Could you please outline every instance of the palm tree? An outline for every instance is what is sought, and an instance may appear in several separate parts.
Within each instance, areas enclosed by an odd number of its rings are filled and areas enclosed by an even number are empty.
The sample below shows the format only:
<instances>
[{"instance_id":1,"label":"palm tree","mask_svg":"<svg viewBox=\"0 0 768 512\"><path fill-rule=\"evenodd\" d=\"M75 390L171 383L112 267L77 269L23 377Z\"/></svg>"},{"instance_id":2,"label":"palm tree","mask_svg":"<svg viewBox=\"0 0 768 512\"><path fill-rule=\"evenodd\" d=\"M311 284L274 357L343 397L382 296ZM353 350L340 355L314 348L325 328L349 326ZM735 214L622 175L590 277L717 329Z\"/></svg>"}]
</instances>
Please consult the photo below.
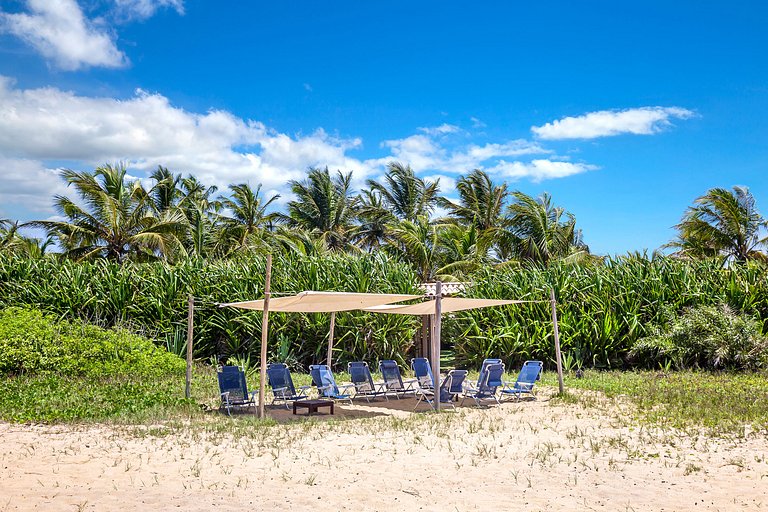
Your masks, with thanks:
<instances>
[{"instance_id":1,"label":"palm tree","mask_svg":"<svg viewBox=\"0 0 768 512\"><path fill-rule=\"evenodd\" d=\"M215 186L207 186L191 175L180 180L180 188L182 197L178 204L186 221L186 229L187 233L184 245L188 254L198 257L205 257L214 245L217 227L216 222L216 214L221 208L221 202L212 198L219 188Z\"/></svg>"},{"instance_id":2,"label":"palm tree","mask_svg":"<svg viewBox=\"0 0 768 512\"><path fill-rule=\"evenodd\" d=\"M495 240L491 229L481 233L475 225L467 227L457 224L448 224L438 233L438 243L442 267L435 272L444 280L451 281L461 281L465 277L485 265L493 264L494 260L490 255L490 249Z\"/></svg>"},{"instance_id":3,"label":"palm tree","mask_svg":"<svg viewBox=\"0 0 768 512\"><path fill-rule=\"evenodd\" d=\"M310 167L307 179L303 181L290 181L291 189L298 199L287 203L288 215L278 217L289 226L305 229L322 240L329 249L335 251L349 250L353 247L351 243L356 231L353 221L357 212L358 199L350 195L351 173L344 174L340 171L332 178L327 167L323 170Z\"/></svg>"},{"instance_id":4,"label":"palm tree","mask_svg":"<svg viewBox=\"0 0 768 512\"><path fill-rule=\"evenodd\" d=\"M266 213L267 208L281 195L274 195L267 200L260 196L261 184L254 190L246 183L231 186L232 196L221 201L222 206L231 212L230 216L222 215L218 216L222 224L222 235L228 242L234 242L235 248L245 248L258 239L263 239L263 234L275 218L276 213Z\"/></svg>"},{"instance_id":5,"label":"palm tree","mask_svg":"<svg viewBox=\"0 0 768 512\"><path fill-rule=\"evenodd\" d=\"M439 189L439 180L433 183L428 183L417 177L411 167L398 162L390 162L387 166L387 171L384 177L384 182L380 183L374 180L366 180L371 191L380 195L383 204L387 211L391 212L397 219L414 221L420 216L428 216L433 210L437 200L437 193Z\"/></svg>"},{"instance_id":6,"label":"palm tree","mask_svg":"<svg viewBox=\"0 0 768 512\"><path fill-rule=\"evenodd\" d=\"M106 165L99 167L92 172L62 171L61 176L78 191L83 206L65 196L55 196L55 209L68 221L37 221L29 224L46 228L51 236L59 241L66 255L79 259L101 257L122 261L128 257L147 258L168 257L180 246L178 237L184 226L183 218L177 211L169 211L159 215L155 213L151 199L151 192L146 191L138 181L126 181L126 168L121 164L116 166Z\"/></svg>"},{"instance_id":7,"label":"palm tree","mask_svg":"<svg viewBox=\"0 0 768 512\"><path fill-rule=\"evenodd\" d=\"M499 186L495 185L487 174L481 170L476 169L467 176L461 177L457 183L457 189L459 196L459 202L455 203L444 197L439 198L439 204L448 211L449 215L452 219L466 226L474 226L481 232L499 228L503 222L502 215L506 200L510 194L505 183Z\"/></svg>"},{"instance_id":8,"label":"palm tree","mask_svg":"<svg viewBox=\"0 0 768 512\"><path fill-rule=\"evenodd\" d=\"M408 220L403 220L388 226L391 237L388 241L388 250L411 264L422 282L429 282L434 280L439 262L439 238L442 226L431 222L427 216L423 215L418 217L414 221Z\"/></svg>"},{"instance_id":9,"label":"palm tree","mask_svg":"<svg viewBox=\"0 0 768 512\"><path fill-rule=\"evenodd\" d=\"M397 222L397 219L385 205L380 193L369 190L363 190L359 197L359 205L358 216L360 224L355 237L355 243L362 248L371 252L383 246L389 235L388 226Z\"/></svg>"},{"instance_id":10,"label":"palm tree","mask_svg":"<svg viewBox=\"0 0 768 512\"><path fill-rule=\"evenodd\" d=\"M758 248L768 246L768 237L763 236L768 223L757 210L755 200L748 188L736 186L731 191L721 188L714 188L695 200L693 205L686 210L680 223L674 227L678 230L678 238L666 245L677 249L676 255L688 258L722 257L724 264L731 259L739 264L755 259L765 260L767 256Z\"/></svg>"},{"instance_id":11,"label":"palm tree","mask_svg":"<svg viewBox=\"0 0 768 512\"><path fill-rule=\"evenodd\" d=\"M179 185L181 180L181 175L172 173L165 167L159 166L150 176L155 182L151 195L154 208L156 212L161 213L177 206L178 202L182 195Z\"/></svg>"},{"instance_id":12,"label":"palm tree","mask_svg":"<svg viewBox=\"0 0 768 512\"><path fill-rule=\"evenodd\" d=\"M547 265L552 260L568 258L577 261L589 253L588 247L583 243L580 231L575 228L575 217L560 207L552 206L551 195L544 193L536 199L516 190L512 194L514 201L507 209L507 225L500 235L500 245L507 254L511 253L521 260L537 264ZM566 215L566 221L561 218Z\"/></svg>"}]
</instances>

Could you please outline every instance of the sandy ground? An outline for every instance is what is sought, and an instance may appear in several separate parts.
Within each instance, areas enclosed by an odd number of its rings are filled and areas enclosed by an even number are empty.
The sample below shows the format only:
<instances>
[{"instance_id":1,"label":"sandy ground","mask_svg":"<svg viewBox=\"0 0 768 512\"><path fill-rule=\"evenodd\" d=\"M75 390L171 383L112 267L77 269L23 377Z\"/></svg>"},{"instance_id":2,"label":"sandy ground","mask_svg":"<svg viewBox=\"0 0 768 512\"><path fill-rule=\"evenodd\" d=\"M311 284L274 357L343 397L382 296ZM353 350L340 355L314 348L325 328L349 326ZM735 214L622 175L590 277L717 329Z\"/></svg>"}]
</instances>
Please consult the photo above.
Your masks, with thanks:
<instances>
[{"instance_id":1,"label":"sandy ground","mask_svg":"<svg viewBox=\"0 0 768 512\"><path fill-rule=\"evenodd\" d=\"M544 394L536 401L483 409L466 407L440 415L411 413L413 399L339 407L333 420L294 421L285 410L270 411L282 424L266 428L244 427L250 424L247 414L231 418L214 415L208 427L169 428L165 427L40 426L0 424L0 510L210 510L352 510L356 511L425 510L764 510L768 509L768 438L761 434L726 440L645 429L632 424L626 411L615 405L586 409L579 405L551 405Z\"/></svg>"}]
</instances>

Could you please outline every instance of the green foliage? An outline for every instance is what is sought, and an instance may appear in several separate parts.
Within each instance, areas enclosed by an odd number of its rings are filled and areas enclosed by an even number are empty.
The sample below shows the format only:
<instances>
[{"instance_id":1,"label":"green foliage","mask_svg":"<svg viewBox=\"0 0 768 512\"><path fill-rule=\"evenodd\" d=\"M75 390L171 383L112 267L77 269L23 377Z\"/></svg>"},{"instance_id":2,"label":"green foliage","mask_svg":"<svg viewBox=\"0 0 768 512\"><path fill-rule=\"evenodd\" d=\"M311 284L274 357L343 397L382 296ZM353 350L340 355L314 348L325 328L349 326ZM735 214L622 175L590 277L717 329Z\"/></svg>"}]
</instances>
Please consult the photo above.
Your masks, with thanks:
<instances>
[{"instance_id":1,"label":"green foliage","mask_svg":"<svg viewBox=\"0 0 768 512\"><path fill-rule=\"evenodd\" d=\"M754 369L764 366L768 359L768 338L761 335L759 323L750 316L736 314L729 306L697 306L687 310L667 327L637 341L629 352L629 356L645 364L662 364L669 360L677 369L695 368L718 369Z\"/></svg>"},{"instance_id":2,"label":"green foliage","mask_svg":"<svg viewBox=\"0 0 768 512\"><path fill-rule=\"evenodd\" d=\"M124 330L107 330L81 322L59 321L54 317L35 310L13 307L0 311L0 375L47 374L101 378L117 376L152 377L183 372L185 367L183 360L155 345L151 341Z\"/></svg>"}]
</instances>

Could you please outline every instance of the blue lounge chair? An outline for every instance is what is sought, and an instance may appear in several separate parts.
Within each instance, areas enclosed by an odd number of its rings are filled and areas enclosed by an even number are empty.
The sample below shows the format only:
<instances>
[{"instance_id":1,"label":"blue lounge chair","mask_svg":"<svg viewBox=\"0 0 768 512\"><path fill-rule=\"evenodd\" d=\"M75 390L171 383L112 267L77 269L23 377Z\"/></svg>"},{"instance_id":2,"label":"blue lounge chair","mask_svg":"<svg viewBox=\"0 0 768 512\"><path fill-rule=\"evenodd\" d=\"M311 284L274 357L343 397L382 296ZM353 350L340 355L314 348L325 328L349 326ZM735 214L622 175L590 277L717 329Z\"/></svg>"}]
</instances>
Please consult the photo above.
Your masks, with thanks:
<instances>
[{"instance_id":1,"label":"blue lounge chair","mask_svg":"<svg viewBox=\"0 0 768 512\"><path fill-rule=\"evenodd\" d=\"M415 375L418 387L422 389L433 389L434 385L433 375L430 363L427 358L413 358L411 361L411 367Z\"/></svg>"},{"instance_id":2,"label":"blue lounge chair","mask_svg":"<svg viewBox=\"0 0 768 512\"><path fill-rule=\"evenodd\" d=\"M311 386L301 386L297 392L287 365L283 363L272 363L267 366L267 372L268 382L273 394L272 404L274 405L276 401L282 400L286 408L288 408L288 402L293 401L307 399L309 398L307 391Z\"/></svg>"},{"instance_id":3,"label":"blue lounge chair","mask_svg":"<svg viewBox=\"0 0 768 512\"><path fill-rule=\"evenodd\" d=\"M529 394L535 401L536 397L533 391L535 383L540 377L544 364L540 361L525 361L515 383L511 385L507 384L501 391L502 397L516 398L518 402L523 394Z\"/></svg>"},{"instance_id":4,"label":"blue lounge chair","mask_svg":"<svg viewBox=\"0 0 768 512\"><path fill-rule=\"evenodd\" d=\"M503 377L504 375L504 365L501 363L490 362L482 367L476 385L468 386L465 391L462 403L468 398L472 398L477 405L482 405L483 400L492 400L501 405L497 395L498 390L504 387Z\"/></svg>"},{"instance_id":5,"label":"blue lounge chair","mask_svg":"<svg viewBox=\"0 0 768 512\"><path fill-rule=\"evenodd\" d=\"M376 384L374 382L367 362L349 362L348 367L350 377L355 389L355 399L359 396L365 397L367 402L370 402L370 398L374 398L382 396L388 401L386 387L385 383Z\"/></svg>"},{"instance_id":6,"label":"blue lounge chair","mask_svg":"<svg viewBox=\"0 0 768 512\"><path fill-rule=\"evenodd\" d=\"M352 406L352 396L348 391L355 386L351 385L342 386L343 393L336 383L333 374L327 365L310 365L310 374L312 378L313 384L317 389L320 397L336 400L348 400Z\"/></svg>"},{"instance_id":7,"label":"blue lounge chair","mask_svg":"<svg viewBox=\"0 0 768 512\"><path fill-rule=\"evenodd\" d=\"M454 400L463 393L463 384L468 372L465 370L451 370L441 382L438 393L441 404L447 404L455 409ZM435 393L433 388L419 388L415 391L418 398L414 411L422 401L427 403L434 408L434 403Z\"/></svg>"},{"instance_id":8,"label":"blue lounge chair","mask_svg":"<svg viewBox=\"0 0 768 512\"><path fill-rule=\"evenodd\" d=\"M245 373L242 369L236 366L224 366L217 374L219 386L221 401L220 409L226 409L230 417L232 408L237 408L255 406L255 398L256 392L250 393L248 392Z\"/></svg>"},{"instance_id":9,"label":"blue lounge chair","mask_svg":"<svg viewBox=\"0 0 768 512\"><path fill-rule=\"evenodd\" d=\"M403 381L398 364L393 360L381 360L379 363L379 369L383 377L385 386L388 392L393 393L398 400L402 394L404 396L409 393L415 393L414 386L416 382L416 379L411 379Z\"/></svg>"}]
</instances>

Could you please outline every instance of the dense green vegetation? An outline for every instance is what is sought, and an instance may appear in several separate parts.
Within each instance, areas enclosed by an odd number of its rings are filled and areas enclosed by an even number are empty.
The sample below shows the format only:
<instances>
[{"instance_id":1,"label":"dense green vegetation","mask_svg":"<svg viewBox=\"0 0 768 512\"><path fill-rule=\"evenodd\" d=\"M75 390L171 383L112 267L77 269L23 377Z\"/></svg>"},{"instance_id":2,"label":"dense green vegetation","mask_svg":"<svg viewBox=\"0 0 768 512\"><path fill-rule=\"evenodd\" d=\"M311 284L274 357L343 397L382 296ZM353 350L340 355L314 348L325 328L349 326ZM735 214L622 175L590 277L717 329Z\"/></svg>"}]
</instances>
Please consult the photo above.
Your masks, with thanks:
<instances>
[{"instance_id":1,"label":"dense green vegetation","mask_svg":"<svg viewBox=\"0 0 768 512\"><path fill-rule=\"evenodd\" d=\"M749 264L721 270L717 261L690 262L661 257L633 256L609 260L601 266L583 266L561 263L539 268L483 268L472 275L473 286L466 291L469 296L510 299L547 300L551 287L556 290L562 344L568 366L624 367L627 363L657 368L657 358L626 360L626 356L638 340L667 329L678 315L693 305L724 305L758 320L761 332L768 330L768 282L763 266ZM102 260L82 263L0 256L0 306L29 305L66 316L86 319L106 326L125 325L165 344L170 350L181 354L185 343L187 294L192 292L198 299L195 325L197 358L215 355L243 355L258 354L261 314L217 307L214 303L249 299L260 296L263 285L264 259L257 257L206 263L119 263ZM510 368L531 357L553 362L551 311L547 301L458 313L445 317L443 341L447 348L454 348L457 364L475 366L485 357L503 357ZM416 292L414 273L408 266L382 254L357 256L340 254L321 257L288 256L274 259L273 288L287 294L308 289L407 293ZM406 359L412 349L419 318L351 312L337 315L335 360L342 366L349 360L364 359L374 364L380 358ZM270 358L306 364L324 360L329 320L328 315L275 314L271 317Z\"/></svg>"},{"instance_id":2,"label":"dense green vegetation","mask_svg":"<svg viewBox=\"0 0 768 512\"><path fill-rule=\"evenodd\" d=\"M79 321L62 321L33 309L9 308L0 311L0 377L0 419L15 421L66 421L88 419L112 418L162 407L188 408L193 405L182 399L185 362L149 340L123 330L107 330Z\"/></svg>"}]
</instances>

